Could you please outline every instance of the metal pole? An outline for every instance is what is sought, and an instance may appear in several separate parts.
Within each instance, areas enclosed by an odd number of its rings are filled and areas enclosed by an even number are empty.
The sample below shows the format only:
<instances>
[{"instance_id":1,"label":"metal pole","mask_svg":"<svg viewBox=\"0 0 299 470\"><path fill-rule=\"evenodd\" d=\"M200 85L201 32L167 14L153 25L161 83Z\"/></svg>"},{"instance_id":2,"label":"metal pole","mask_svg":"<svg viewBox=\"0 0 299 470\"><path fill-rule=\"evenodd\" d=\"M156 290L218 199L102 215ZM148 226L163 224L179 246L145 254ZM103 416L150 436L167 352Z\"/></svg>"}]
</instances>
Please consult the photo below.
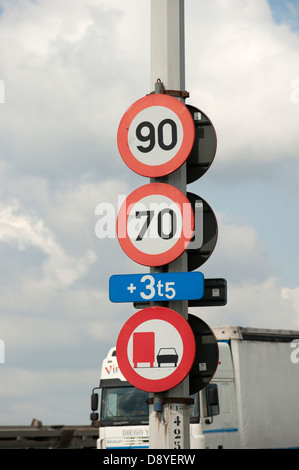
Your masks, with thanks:
<instances>
[{"instance_id":1,"label":"metal pole","mask_svg":"<svg viewBox=\"0 0 299 470\"><path fill-rule=\"evenodd\" d=\"M185 91L185 61L184 38L184 0L151 0L151 90L159 91L157 87L162 86L167 90ZM189 396L189 379L187 378L176 387L162 394L151 394L153 402L150 406L149 429L150 448L181 449L190 449L189 406L185 401ZM159 178L159 181L175 186L186 194L186 163L181 168L166 177ZM185 252L181 257L168 265L168 272L180 272L187 271L187 256ZM188 301L169 302L169 307L177 312L187 319L188 315ZM157 272L160 268L152 268L152 272ZM180 100L184 102L184 98L179 97Z\"/></svg>"}]
</instances>

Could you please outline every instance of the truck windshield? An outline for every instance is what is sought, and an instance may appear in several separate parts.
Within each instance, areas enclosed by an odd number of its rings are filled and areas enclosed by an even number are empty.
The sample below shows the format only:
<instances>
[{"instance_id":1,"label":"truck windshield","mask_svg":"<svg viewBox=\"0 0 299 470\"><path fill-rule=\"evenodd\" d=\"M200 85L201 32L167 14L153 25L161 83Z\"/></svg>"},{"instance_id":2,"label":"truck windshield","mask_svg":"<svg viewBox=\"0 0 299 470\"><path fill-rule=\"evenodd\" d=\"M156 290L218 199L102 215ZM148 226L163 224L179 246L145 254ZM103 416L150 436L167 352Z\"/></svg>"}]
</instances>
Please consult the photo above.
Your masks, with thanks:
<instances>
[{"instance_id":1,"label":"truck windshield","mask_svg":"<svg viewBox=\"0 0 299 470\"><path fill-rule=\"evenodd\" d=\"M145 400L148 400L149 396L148 392L142 391L130 386L124 387L103 388L101 396L101 407L100 426L134 424L148 424L149 420L149 407Z\"/></svg>"},{"instance_id":2,"label":"truck windshield","mask_svg":"<svg viewBox=\"0 0 299 470\"><path fill-rule=\"evenodd\" d=\"M139 424L147 425L149 422L149 408L147 401L150 393L142 391L131 386L127 386L125 387L111 387L102 389L101 400L101 405L100 426L111 426ZM190 406L190 422L195 423L199 422L199 394L197 393L191 396L194 400L194 404Z\"/></svg>"}]
</instances>

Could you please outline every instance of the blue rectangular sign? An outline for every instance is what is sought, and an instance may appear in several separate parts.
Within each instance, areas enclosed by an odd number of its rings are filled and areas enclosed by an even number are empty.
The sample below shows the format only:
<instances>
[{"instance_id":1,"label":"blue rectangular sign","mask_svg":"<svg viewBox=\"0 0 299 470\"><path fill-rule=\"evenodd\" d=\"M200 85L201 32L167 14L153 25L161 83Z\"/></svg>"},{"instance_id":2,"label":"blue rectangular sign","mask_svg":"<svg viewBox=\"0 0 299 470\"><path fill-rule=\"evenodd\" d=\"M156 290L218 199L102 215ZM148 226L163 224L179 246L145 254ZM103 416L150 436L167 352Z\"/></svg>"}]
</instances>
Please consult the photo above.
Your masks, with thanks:
<instances>
[{"instance_id":1,"label":"blue rectangular sign","mask_svg":"<svg viewBox=\"0 0 299 470\"><path fill-rule=\"evenodd\" d=\"M195 271L193 272L166 273L131 274L119 275L111 276L109 282L109 297L111 302L142 302L159 301L182 300L198 300L202 298L204 294L204 275L200 272Z\"/></svg>"}]
</instances>

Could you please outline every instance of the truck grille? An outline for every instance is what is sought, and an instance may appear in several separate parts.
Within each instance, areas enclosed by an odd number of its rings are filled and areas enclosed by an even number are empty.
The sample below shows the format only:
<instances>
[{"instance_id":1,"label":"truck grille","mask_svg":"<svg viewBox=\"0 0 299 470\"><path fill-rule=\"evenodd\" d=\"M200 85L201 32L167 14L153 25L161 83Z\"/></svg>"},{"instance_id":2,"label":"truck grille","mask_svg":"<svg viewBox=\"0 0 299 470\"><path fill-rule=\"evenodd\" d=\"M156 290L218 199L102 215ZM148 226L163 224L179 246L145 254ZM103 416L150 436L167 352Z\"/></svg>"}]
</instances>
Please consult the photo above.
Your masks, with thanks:
<instances>
[{"instance_id":1,"label":"truck grille","mask_svg":"<svg viewBox=\"0 0 299 470\"><path fill-rule=\"evenodd\" d=\"M147 436L128 436L123 438L124 446L127 447L148 447L149 445L149 437Z\"/></svg>"},{"instance_id":2,"label":"truck grille","mask_svg":"<svg viewBox=\"0 0 299 470\"><path fill-rule=\"evenodd\" d=\"M110 448L108 449L117 448L148 448L149 446L149 437L147 436L124 436L120 438L106 438L105 441L105 448Z\"/></svg>"}]
</instances>

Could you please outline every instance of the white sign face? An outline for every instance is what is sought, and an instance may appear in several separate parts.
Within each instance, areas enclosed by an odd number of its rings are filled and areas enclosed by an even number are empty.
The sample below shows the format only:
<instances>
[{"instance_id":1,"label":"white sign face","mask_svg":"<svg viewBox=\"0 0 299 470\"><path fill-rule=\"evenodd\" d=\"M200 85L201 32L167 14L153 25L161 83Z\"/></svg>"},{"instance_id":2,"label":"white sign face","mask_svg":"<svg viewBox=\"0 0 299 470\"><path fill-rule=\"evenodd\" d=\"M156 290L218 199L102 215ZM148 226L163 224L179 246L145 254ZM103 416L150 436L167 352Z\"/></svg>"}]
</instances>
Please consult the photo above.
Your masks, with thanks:
<instances>
[{"instance_id":1,"label":"white sign face","mask_svg":"<svg viewBox=\"0 0 299 470\"><path fill-rule=\"evenodd\" d=\"M129 338L127 352L129 361L134 368L138 369L138 373L141 377L152 380L159 380L164 378L174 371L174 368L179 365L183 356L183 343L180 335L176 328L166 321L157 319L152 319L141 324L134 330ZM153 362L146 362L145 359L151 359L151 357L141 357L141 361L138 360L138 355L144 352L138 350L139 346L143 350L147 343L147 337L150 341L153 338L154 349L149 353L153 352ZM138 343L140 337L140 346Z\"/></svg>"},{"instance_id":2,"label":"white sign face","mask_svg":"<svg viewBox=\"0 0 299 470\"><path fill-rule=\"evenodd\" d=\"M117 222L117 235L121 246L128 256L135 261L141 264L149 266L155 266L167 264L175 259L185 251L194 233L194 214L190 202L183 193L173 186L161 183L152 183L141 187L136 190L126 199L119 212Z\"/></svg>"},{"instance_id":3,"label":"white sign face","mask_svg":"<svg viewBox=\"0 0 299 470\"><path fill-rule=\"evenodd\" d=\"M159 255L170 249L174 246L181 234L182 230L183 214L181 214L179 206L169 197L159 194L153 194L143 198L130 208L128 215L127 228L128 235L135 248L147 254Z\"/></svg>"},{"instance_id":4,"label":"white sign face","mask_svg":"<svg viewBox=\"0 0 299 470\"><path fill-rule=\"evenodd\" d=\"M141 111L133 120L129 129L128 136L128 144L131 152L137 160L145 165L154 166L158 166L167 163L175 157L183 142L183 127L179 118L176 113L169 109L161 106L152 106Z\"/></svg>"},{"instance_id":5,"label":"white sign face","mask_svg":"<svg viewBox=\"0 0 299 470\"><path fill-rule=\"evenodd\" d=\"M171 389L180 383L188 374L193 364L195 356L195 340L193 332L187 321L179 313L164 307L149 307L138 312L129 319L123 327L118 337L116 351L116 355L121 372L130 383L139 389L151 392L156 392Z\"/></svg>"},{"instance_id":6,"label":"white sign face","mask_svg":"<svg viewBox=\"0 0 299 470\"><path fill-rule=\"evenodd\" d=\"M163 94L153 94L140 99L129 108L121 120L118 131L117 141L120 154L127 166L137 173L149 177L159 177L172 173L177 169L185 162L191 151L195 137L194 121L187 107L177 99Z\"/></svg>"}]
</instances>

